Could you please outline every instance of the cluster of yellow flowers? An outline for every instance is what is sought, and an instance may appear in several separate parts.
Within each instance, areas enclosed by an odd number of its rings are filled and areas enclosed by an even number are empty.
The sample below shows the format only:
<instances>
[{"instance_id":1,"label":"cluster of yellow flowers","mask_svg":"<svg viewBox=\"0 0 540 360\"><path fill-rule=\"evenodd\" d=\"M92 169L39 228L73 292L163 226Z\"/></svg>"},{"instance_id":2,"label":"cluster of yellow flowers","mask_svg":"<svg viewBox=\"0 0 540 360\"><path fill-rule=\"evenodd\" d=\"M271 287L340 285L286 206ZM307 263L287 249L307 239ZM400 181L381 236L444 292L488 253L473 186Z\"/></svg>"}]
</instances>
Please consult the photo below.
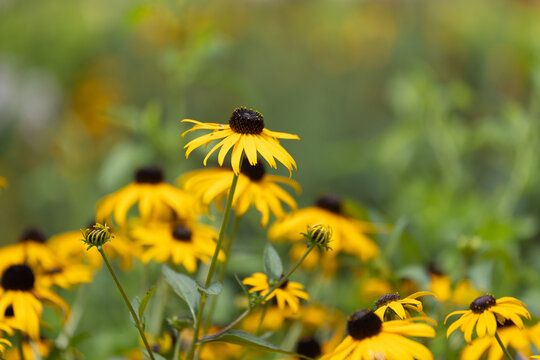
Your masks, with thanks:
<instances>
[{"instance_id":1,"label":"cluster of yellow flowers","mask_svg":"<svg viewBox=\"0 0 540 360\"><path fill-rule=\"evenodd\" d=\"M381 250L371 234L387 232L390 226L362 221L350 215L345 201L335 195L320 196L313 205L299 210L294 198L282 185L300 194L300 186L289 178L267 174L262 158L273 169L279 161L291 172L296 166L295 161L281 145L278 139L299 139L296 135L271 131L265 128L262 113L242 107L235 109L227 125L185 120L195 125L184 134L197 130L211 130L186 144L186 157L200 146L219 141L206 155L204 163L218 150L219 168L199 170L180 176L176 186L167 183L161 168L146 167L136 170L133 182L100 200L97 205L96 221L81 232L67 232L48 239L39 231L32 229L25 231L19 242L0 249L0 355L12 346L14 333L19 333L19 353L12 349L7 352L8 360L21 355L26 359L45 358L52 344L41 337L43 304L50 304L62 311L64 319L69 318L69 306L54 292L56 288L68 288L92 280L92 275L105 261L121 292L126 297L107 259L116 258L123 270L129 270L137 260L144 264L152 261L170 266L179 271L164 270L165 276L179 276L182 282L170 285L189 304L193 322L169 318L172 328L166 331L159 327L149 334L140 323L148 298L140 302L139 315L128 305L150 358L157 354L175 359L237 359L249 353L245 347L255 344L261 349L280 352L294 358L333 360L371 360L434 359L427 345L409 338L435 338L437 322L426 314L420 297L431 296L447 310L470 303L469 309L451 312L447 317L463 315L448 327L447 336L460 328L468 345L462 351L462 359L478 359L488 352L488 359L501 359L509 349L530 356L532 344L540 349L540 323L528 328L521 319L531 317L524 304L515 298L483 295L467 278L453 285L448 276L431 266L428 274L430 282L424 285L403 277L399 286L381 271L375 277L367 270L374 261L382 261ZM276 220L268 229L268 237L275 244L289 243L292 270L285 272L277 251L269 244L265 251L265 272L256 272L240 281L245 291L245 311L227 326L217 328L212 318L222 285L240 219L252 206L260 212L262 228L267 228L272 214ZM356 311L346 319L340 311L319 303L315 286L290 280L297 270L318 281L329 280L352 268L344 259L351 259L362 266L362 273L358 274L362 299L375 300L373 308ZM262 332L274 332L288 328L292 343L285 343L290 351L279 349L258 336ZM211 205L225 213L220 231L207 224ZM209 264L204 287L193 280L195 272L203 273L201 263ZM131 359L140 359L143 355L138 348L123 354ZM233 211L235 220L233 230L226 236L229 216ZM227 153L231 152L230 168L223 167ZM395 290L396 285L402 292L413 293L403 298ZM206 300L210 297L210 306L205 313ZM56 347L62 350L62 343L57 341ZM232 329L238 325L243 331ZM415 291L422 286L426 291Z\"/></svg>"}]
</instances>

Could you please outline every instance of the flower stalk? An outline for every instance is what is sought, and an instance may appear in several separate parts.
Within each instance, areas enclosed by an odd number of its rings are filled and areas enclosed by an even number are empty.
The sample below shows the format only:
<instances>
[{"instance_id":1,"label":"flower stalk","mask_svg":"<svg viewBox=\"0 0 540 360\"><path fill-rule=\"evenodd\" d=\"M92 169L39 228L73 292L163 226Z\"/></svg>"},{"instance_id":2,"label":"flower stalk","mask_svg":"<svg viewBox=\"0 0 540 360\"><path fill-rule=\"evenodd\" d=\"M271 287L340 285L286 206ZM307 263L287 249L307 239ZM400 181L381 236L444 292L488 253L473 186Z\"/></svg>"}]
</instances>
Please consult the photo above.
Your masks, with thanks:
<instances>
[{"instance_id":1,"label":"flower stalk","mask_svg":"<svg viewBox=\"0 0 540 360\"><path fill-rule=\"evenodd\" d=\"M107 257L104 252L101 246L97 247L97 248L103 258L105 263L123 298L129 310L139 332L142 340L150 358L153 360L155 360L154 356L148 341L145 335L141 322L133 308L116 275L109 262Z\"/></svg>"},{"instance_id":2,"label":"flower stalk","mask_svg":"<svg viewBox=\"0 0 540 360\"><path fill-rule=\"evenodd\" d=\"M514 360L513 358L506 347L504 345L497 332L495 332L495 337L499 345L503 351L503 352L508 360Z\"/></svg>"}]
</instances>

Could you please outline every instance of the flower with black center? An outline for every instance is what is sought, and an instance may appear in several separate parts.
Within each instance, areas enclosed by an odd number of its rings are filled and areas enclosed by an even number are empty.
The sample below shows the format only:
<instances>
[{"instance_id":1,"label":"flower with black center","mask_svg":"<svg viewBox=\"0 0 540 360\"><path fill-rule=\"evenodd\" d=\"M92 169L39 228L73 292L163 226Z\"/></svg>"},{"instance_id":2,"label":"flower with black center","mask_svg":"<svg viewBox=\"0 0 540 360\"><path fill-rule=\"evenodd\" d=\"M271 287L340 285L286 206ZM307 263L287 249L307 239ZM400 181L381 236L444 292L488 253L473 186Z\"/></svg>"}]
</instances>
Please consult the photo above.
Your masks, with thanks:
<instances>
[{"instance_id":1,"label":"flower with black center","mask_svg":"<svg viewBox=\"0 0 540 360\"><path fill-rule=\"evenodd\" d=\"M410 314L407 309L413 310L423 315L424 315L422 302L416 299L419 297L427 295L434 295L433 293L426 291L420 291L412 294L402 299L399 293L389 293L380 297L375 304L375 312L381 319L385 319L385 314L391 318L392 318L392 314L388 314L386 310L390 309L398 318L403 319L410 318Z\"/></svg>"},{"instance_id":2,"label":"flower with black center","mask_svg":"<svg viewBox=\"0 0 540 360\"><path fill-rule=\"evenodd\" d=\"M360 221L344 214L341 199L334 196L325 196L318 199L315 206L304 208L293 212L282 219L275 222L270 228L268 234L269 238L274 241L282 240L297 241L303 239L297 235L303 232L307 226L311 226L317 224L326 224L332 228L333 232L331 246L334 253L343 252L357 256L363 261L367 261L371 259L376 258L380 255L380 251L376 243L365 234L375 232L375 225Z\"/></svg>"},{"instance_id":3,"label":"flower with black center","mask_svg":"<svg viewBox=\"0 0 540 360\"><path fill-rule=\"evenodd\" d=\"M40 275L36 281L39 281L41 286L48 288L52 286L58 286L65 289L69 289L78 284L91 282L93 276L92 269L87 265L79 263L72 263L64 262L64 263L55 267L40 271Z\"/></svg>"},{"instance_id":4,"label":"flower with black center","mask_svg":"<svg viewBox=\"0 0 540 360\"><path fill-rule=\"evenodd\" d=\"M465 310L455 311L449 314L445 319L445 323L453 315L461 314L463 315L450 326L447 331L447 337L458 328L464 333L465 340L470 343L475 326L478 337L483 337L487 335L494 336L497 330L497 323L503 324L506 320L511 320L519 329L524 327L521 317L530 319L530 315L526 308L524 303L512 297L504 297L497 299L491 295L485 295L477 298L470 304L470 310Z\"/></svg>"},{"instance_id":5,"label":"flower with black center","mask_svg":"<svg viewBox=\"0 0 540 360\"><path fill-rule=\"evenodd\" d=\"M394 360L412 359L423 360L432 360L433 356L429 349L423 345L406 337L435 337L435 330L429 325L408 320L395 320L383 322L375 313L369 310L362 310L351 315L348 320L347 325L348 336L330 353L322 357L321 360L373 360L377 359Z\"/></svg>"},{"instance_id":6,"label":"flower with black center","mask_svg":"<svg viewBox=\"0 0 540 360\"><path fill-rule=\"evenodd\" d=\"M428 270L429 270L430 281L429 290L437 295L437 300L443 302L448 302L459 305L464 305L470 303L471 300L481 295L481 292L475 289L474 285L471 280L467 279L460 280L460 281L453 285L449 276L440 271L431 264Z\"/></svg>"},{"instance_id":7,"label":"flower with black center","mask_svg":"<svg viewBox=\"0 0 540 360\"><path fill-rule=\"evenodd\" d=\"M294 211L297 207L295 199L278 184L287 184L299 194L301 190L298 183L285 177L267 174L261 161L251 166L246 159L242 163L241 170L234 195L232 206L238 216L242 216L250 206L254 206L261 214L261 226L266 228L271 212L277 219L282 218L285 214L282 202ZM197 170L184 175L179 180L180 185L188 192L192 193L202 201L203 205L208 206L213 202L218 209L222 211L222 206L228 195L234 174L232 170L220 168Z\"/></svg>"},{"instance_id":8,"label":"flower with black center","mask_svg":"<svg viewBox=\"0 0 540 360\"><path fill-rule=\"evenodd\" d=\"M1 271L0 292L0 322L4 321L8 318L11 327L22 331L28 335L31 339L39 339L39 325L43 307L41 300L55 306L63 311L66 316L68 312L68 306L62 299L47 288L44 287L36 280L36 276L32 268L25 264L14 264L6 267Z\"/></svg>"},{"instance_id":9,"label":"flower with black center","mask_svg":"<svg viewBox=\"0 0 540 360\"><path fill-rule=\"evenodd\" d=\"M0 264L4 261L8 261L11 263L24 263L36 269L47 268L57 266L59 262L54 250L48 246L45 234L41 230L31 227L24 230L21 234L17 243L11 244L0 249Z\"/></svg>"},{"instance_id":10,"label":"flower with black center","mask_svg":"<svg viewBox=\"0 0 540 360\"><path fill-rule=\"evenodd\" d=\"M297 282L286 280L282 285L273 291L267 296L265 302L276 297L277 304L280 310L285 311L287 306L294 313L298 312L300 305L300 299L310 300L309 295L303 290L304 286ZM243 284L252 286L248 293L259 292L260 296L265 297L272 286L269 283L267 275L263 273L256 272L252 276L245 278L242 282Z\"/></svg>"},{"instance_id":11,"label":"flower with black center","mask_svg":"<svg viewBox=\"0 0 540 360\"><path fill-rule=\"evenodd\" d=\"M506 320L503 324L497 323L497 333L506 349L511 348L524 355L531 355L531 344L540 349L540 323L531 328L526 327L520 328L516 327L512 321ZM478 360L487 354L487 360L503 360L505 356L495 337L485 336L486 337L477 338L464 348L460 356L460 360Z\"/></svg>"},{"instance_id":12,"label":"flower with black center","mask_svg":"<svg viewBox=\"0 0 540 360\"><path fill-rule=\"evenodd\" d=\"M300 338L296 346L296 353L302 355L312 358L318 358L322 353L321 344L315 337L312 336L308 337Z\"/></svg>"},{"instance_id":13,"label":"flower with black center","mask_svg":"<svg viewBox=\"0 0 540 360\"><path fill-rule=\"evenodd\" d=\"M139 216L144 221L171 218L175 216L191 219L195 217L198 209L197 204L191 195L165 182L163 173L159 167L145 167L138 169L135 173L134 182L105 197L98 202L97 207L96 218L100 221L104 221L114 217L115 223L122 227L126 225L126 220L128 212L135 204L138 204Z\"/></svg>"},{"instance_id":14,"label":"flower with black center","mask_svg":"<svg viewBox=\"0 0 540 360\"><path fill-rule=\"evenodd\" d=\"M207 145L215 140L220 140L207 154L203 162L205 167L208 159L216 150L220 149L218 156L218 164L222 166L226 155L232 148L231 161L231 166L235 174L239 174L242 157L244 153L250 165L257 165L259 153L272 168L277 168L275 158L280 162L290 171L297 166L294 160L280 144L278 139L299 139L298 135L271 131L265 128L263 116L260 112L244 107L239 107L234 110L227 125L212 123L204 123L189 119L182 120L182 122L189 122L195 124L192 128L183 133L182 136L194 130L212 130L212 132L194 139L186 145L186 159L193 150L203 145Z\"/></svg>"},{"instance_id":15,"label":"flower with black center","mask_svg":"<svg viewBox=\"0 0 540 360\"><path fill-rule=\"evenodd\" d=\"M180 264L184 266L188 272L193 273L197 270L197 266L198 260L207 263L213 255L216 245L216 240L218 235L214 228L206 225L199 224L194 223L154 223L136 226L132 232L132 236L144 247L140 256L141 261L146 263L152 260L162 263L170 261L174 264ZM224 252L220 251L218 260L223 261L225 258Z\"/></svg>"}]
</instances>

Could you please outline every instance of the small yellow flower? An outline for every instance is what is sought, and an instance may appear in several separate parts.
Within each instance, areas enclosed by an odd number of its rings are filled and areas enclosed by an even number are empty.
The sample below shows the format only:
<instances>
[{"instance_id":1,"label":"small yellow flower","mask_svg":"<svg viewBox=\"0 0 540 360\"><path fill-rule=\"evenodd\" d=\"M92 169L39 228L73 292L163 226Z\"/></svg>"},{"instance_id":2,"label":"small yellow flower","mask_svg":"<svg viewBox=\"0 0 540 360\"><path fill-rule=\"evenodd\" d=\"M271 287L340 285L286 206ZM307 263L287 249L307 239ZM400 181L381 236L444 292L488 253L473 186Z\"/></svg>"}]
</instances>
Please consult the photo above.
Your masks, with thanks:
<instances>
[{"instance_id":1,"label":"small yellow flower","mask_svg":"<svg viewBox=\"0 0 540 360\"><path fill-rule=\"evenodd\" d=\"M213 255L215 250L218 235L214 228L209 226L195 223L153 223L145 225L137 225L132 232L132 236L144 247L140 256L141 261L146 263L152 260L163 263L169 261L175 264L182 264L188 272L193 273L197 270L197 260L207 263ZM224 252L220 251L218 260L223 261L225 258Z\"/></svg>"},{"instance_id":2,"label":"small yellow flower","mask_svg":"<svg viewBox=\"0 0 540 360\"><path fill-rule=\"evenodd\" d=\"M318 199L315 206L305 208L293 212L282 219L275 222L270 228L268 234L269 238L274 241L283 240L298 241L303 239L297 235L305 230L306 226L318 224L328 224L333 230L331 246L332 250L337 253L342 251L357 256L364 262L379 256L380 251L376 243L365 234L369 232L375 232L375 228L372 224L359 221L343 214L342 204L340 199L334 196L325 196Z\"/></svg>"},{"instance_id":3,"label":"small yellow flower","mask_svg":"<svg viewBox=\"0 0 540 360\"><path fill-rule=\"evenodd\" d=\"M279 308L283 311L288 305L294 314L299 310L300 300L298 299L310 300L309 295L303 291L304 286L299 283L286 280L280 287L276 289L267 297L266 301L267 301L275 297ZM243 284L249 285L253 287L249 290L250 293L259 292L261 296L265 297L271 287L268 281L267 275L262 273L257 272L242 281Z\"/></svg>"},{"instance_id":4,"label":"small yellow flower","mask_svg":"<svg viewBox=\"0 0 540 360\"><path fill-rule=\"evenodd\" d=\"M114 219L118 225L122 227L126 225L126 219L128 212L132 206L138 203L139 216L143 221L168 219L177 216L191 219L195 217L198 210L197 204L192 196L177 188L164 182L164 177L161 169L154 167L145 167L137 170L135 174L135 180L131 183L118 191L101 199L97 205L97 211L96 216L97 220L102 222L114 216Z\"/></svg>"},{"instance_id":5,"label":"small yellow flower","mask_svg":"<svg viewBox=\"0 0 540 360\"><path fill-rule=\"evenodd\" d=\"M432 360L433 356L429 349L423 345L407 338L405 336L418 337L435 337L435 330L430 326L426 324L414 322L410 320L395 320L383 322L376 314L368 310L363 310L355 313L348 318L347 329L349 334L334 351L322 357L321 360L372 360L376 359L395 360L411 359L424 360Z\"/></svg>"},{"instance_id":6,"label":"small yellow flower","mask_svg":"<svg viewBox=\"0 0 540 360\"><path fill-rule=\"evenodd\" d=\"M510 320L519 328L523 328L523 322L521 316L530 320L530 314L526 309L524 303L512 297L505 297L497 299L491 295L486 295L476 298L470 305L470 310L465 310L455 311L451 313L446 317L445 322L453 315L462 314L462 316L449 327L447 331L447 337L458 328L464 333L465 340L470 343L475 326L478 337L483 337L487 335L494 336L497 329L497 323L504 323L505 320Z\"/></svg>"},{"instance_id":7,"label":"small yellow flower","mask_svg":"<svg viewBox=\"0 0 540 360\"><path fill-rule=\"evenodd\" d=\"M402 299L398 293L389 293L382 296L378 299L375 305L375 313L383 320L387 309L391 309L400 319L405 319L410 317L410 313L405 308L413 310L423 315L423 304L416 298L427 295L434 295L433 293L426 291L421 291L410 295Z\"/></svg>"},{"instance_id":8,"label":"small yellow flower","mask_svg":"<svg viewBox=\"0 0 540 360\"><path fill-rule=\"evenodd\" d=\"M82 264L65 263L59 266L41 271L40 275L37 279L42 287L48 288L54 285L65 289L69 289L78 284L92 282L92 270L88 265Z\"/></svg>"},{"instance_id":9,"label":"small yellow flower","mask_svg":"<svg viewBox=\"0 0 540 360\"><path fill-rule=\"evenodd\" d=\"M21 235L18 242L4 247L0 249L0 266L5 265L5 261L12 263L24 263L38 270L53 268L60 265L60 262L53 249L50 248L47 243L47 239L43 232L34 228L27 228Z\"/></svg>"},{"instance_id":10,"label":"small yellow flower","mask_svg":"<svg viewBox=\"0 0 540 360\"><path fill-rule=\"evenodd\" d=\"M7 188L8 184L8 183L5 177L1 176L0 177L0 190Z\"/></svg>"},{"instance_id":11,"label":"small yellow flower","mask_svg":"<svg viewBox=\"0 0 540 360\"><path fill-rule=\"evenodd\" d=\"M67 304L60 297L41 285L40 281L36 281L36 276L33 270L27 264L15 264L2 269L0 292L0 322L4 322L8 320L11 327L25 332L30 338L35 340L39 339L39 325L43 307L41 300L45 301L63 310L65 317L69 311Z\"/></svg>"},{"instance_id":12,"label":"small yellow flower","mask_svg":"<svg viewBox=\"0 0 540 360\"><path fill-rule=\"evenodd\" d=\"M278 139L300 139L297 135L271 131L264 127L263 115L259 112L245 107L235 109L227 125L212 123L204 123L189 119L182 120L182 122L189 122L195 124L191 129L183 133L182 136L194 130L213 130L210 134L201 136L193 140L186 145L186 159L194 149L202 145L206 146L214 140L223 139L214 146L206 156L203 162L205 166L209 157L220 148L218 159L219 165L222 166L226 155L232 148L231 166L235 174L240 174L240 165L244 152L250 165L254 165L258 163L257 153L262 156L272 168L277 168L275 158L280 162L291 172L296 166L295 161L280 144Z\"/></svg>"},{"instance_id":13,"label":"small yellow flower","mask_svg":"<svg viewBox=\"0 0 540 360\"><path fill-rule=\"evenodd\" d=\"M283 190L279 183L289 185L299 194L300 186L294 181L285 177L266 174L263 163L259 162L252 166L245 158L242 165L233 200L233 207L238 216L242 216L250 206L254 206L261 214L261 227L267 227L270 212L277 218L282 218L285 214L282 203L295 210L297 206L295 200L290 194ZM228 195L234 174L230 169L219 168L194 171L182 176L178 181L184 189L199 198L206 207L213 202L219 210L222 210L222 204Z\"/></svg>"}]
</instances>

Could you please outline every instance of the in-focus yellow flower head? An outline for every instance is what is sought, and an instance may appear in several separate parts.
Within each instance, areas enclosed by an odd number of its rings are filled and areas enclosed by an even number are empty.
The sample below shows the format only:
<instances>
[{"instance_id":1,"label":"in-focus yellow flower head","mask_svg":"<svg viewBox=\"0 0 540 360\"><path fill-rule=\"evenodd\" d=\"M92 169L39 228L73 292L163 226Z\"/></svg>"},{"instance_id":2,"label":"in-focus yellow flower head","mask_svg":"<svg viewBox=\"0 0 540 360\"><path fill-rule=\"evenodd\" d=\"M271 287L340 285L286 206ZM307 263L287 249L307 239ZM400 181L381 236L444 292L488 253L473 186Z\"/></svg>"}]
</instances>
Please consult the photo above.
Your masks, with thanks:
<instances>
[{"instance_id":1,"label":"in-focus yellow flower head","mask_svg":"<svg viewBox=\"0 0 540 360\"><path fill-rule=\"evenodd\" d=\"M309 246L313 245L317 246L322 249L327 250L331 250L329 243L332 239L333 231L331 226L328 225L318 224L307 227L307 232L303 234L308 240L308 244Z\"/></svg>"},{"instance_id":2,"label":"in-focus yellow flower head","mask_svg":"<svg viewBox=\"0 0 540 360\"><path fill-rule=\"evenodd\" d=\"M350 316L347 323L347 330L349 335L331 352L320 359L323 360L355 360L360 359L364 360L371 359L400 360L407 359L428 360L432 360L433 356L429 349L423 345L407 338L405 336L418 337L435 337L435 330L429 325L415 322L411 320L395 320L383 322L375 313L369 310L363 310L355 313Z\"/></svg>"},{"instance_id":3,"label":"in-focus yellow flower head","mask_svg":"<svg viewBox=\"0 0 540 360\"><path fill-rule=\"evenodd\" d=\"M451 313L446 317L445 322L453 315L462 314L462 316L449 327L447 331L447 337L458 328L464 333L465 340L469 343L471 343L474 327L479 338L487 335L494 336L497 329L497 323L504 323L505 320L511 320L519 329L524 327L521 317L530 319L530 314L526 309L524 303L512 297L504 297L497 299L490 294L477 297L470 305L470 310L465 310L455 311Z\"/></svg>"},{"instance_id":4,"label":"in-focus yellow flower head","mask_svg":"<svg viewBox=\"0 0 540 360\"><path fill-rule=\"evenodd\" d=\"M426 291L421 291L410 295L403 299L401 297L398 293L389 293L380 297L375 304L375 312L380 318L384 320L387 309L391 309L396 316L401 319L405 319L410 317L410 314L407 309L413 310L423 315L423 306L421 301L417 300L418 297L429 295L434 295L433 293ZM392 318L391 314L390 318Z\"/></svg>"},{"instance_id":5,"label":"in-focus yellow flower head","mask_svg":"<svg viewBox=\"0 0 540 360\"><path fill-rule=\"evenodd\" d=\"M87 251L94 246L101 250L103 244L110 241L113 236L114 236L107 224L96 223L96 224L89 228L85 229L81 229L82 234L83 238L82 241L88 245Z\"/></svg>"},{"instance_id":6,"label":"in-focus yellow flower head","mask_svg":"<svg viewBox=\"0 0 540 360\"><path fill-rule=\"evenodd\" d=\"M288 306L295 314L299 309L300 303L300 299L310 300L309 295L303 290L304 286L302 284L292 281L286 280L281 286L277 288L267 297L267 301L275 297L279 308L283 311ZM272 286L269 283L267 275L262 273L257 272L242 281L243 284L253 286L249 291L251 293L256 292L260 292L260 296L266 296Z\"/></svg>"},{"instance_id":7,"label":"in-focus yellow flower head","mask_svg":"<svg viewBox=\"0 0 540 360\"><path fill-rule=\"evenodd\" d=\"M282 203L294 210L298 207L293 197L281 187L279 183L290 185L298 194L301 190L300 186L294 181L285 177L267 174L262 161L252 166L245 157L242 164L232 205L237 215L242 216L253 205L261 214L261 226L266 228L271 212L277 219L284 218L285 212ZM188 192L192 193L202 201L203 205L207 207L213 202L218 210L223 211L222 204L227 197L233 180L234 172L225 168L213 168L193 171L182 176L179 180L180 185Z\"/></svg>"},{"instance_id":8,"label":"in-focus yellow flower head","mask_svg":"<svg viewBox=\"0 0 540 360\"><path fill-rule=\"evenodd\" d=\"M182 120L182 122L189 122L195 124L191 129L183 133L182 136L194 130L213 130L210 134L201 136L191 141L186 146L186 159L192 151L202 145L206 146L212 141L220 139L222 140L212 148L206 156L203 162L205 166L209 157L217 150L221 148L218 155L218 164L222 166L226 155L232 148L231 161L231 166L235 174L239 174L243 153L247 157L249 164L254 165L258 163L257 154L262 156L272 168L277 168L275 158L280 162L291 172L297 166L294 160L280 144L278 139L300 139L297 135L271 131L265 128L263 116L260 112L244 107L239 107L234 110L227 125L212 123L204 123L189 119Z\"/></svg>"}]
</instances>

